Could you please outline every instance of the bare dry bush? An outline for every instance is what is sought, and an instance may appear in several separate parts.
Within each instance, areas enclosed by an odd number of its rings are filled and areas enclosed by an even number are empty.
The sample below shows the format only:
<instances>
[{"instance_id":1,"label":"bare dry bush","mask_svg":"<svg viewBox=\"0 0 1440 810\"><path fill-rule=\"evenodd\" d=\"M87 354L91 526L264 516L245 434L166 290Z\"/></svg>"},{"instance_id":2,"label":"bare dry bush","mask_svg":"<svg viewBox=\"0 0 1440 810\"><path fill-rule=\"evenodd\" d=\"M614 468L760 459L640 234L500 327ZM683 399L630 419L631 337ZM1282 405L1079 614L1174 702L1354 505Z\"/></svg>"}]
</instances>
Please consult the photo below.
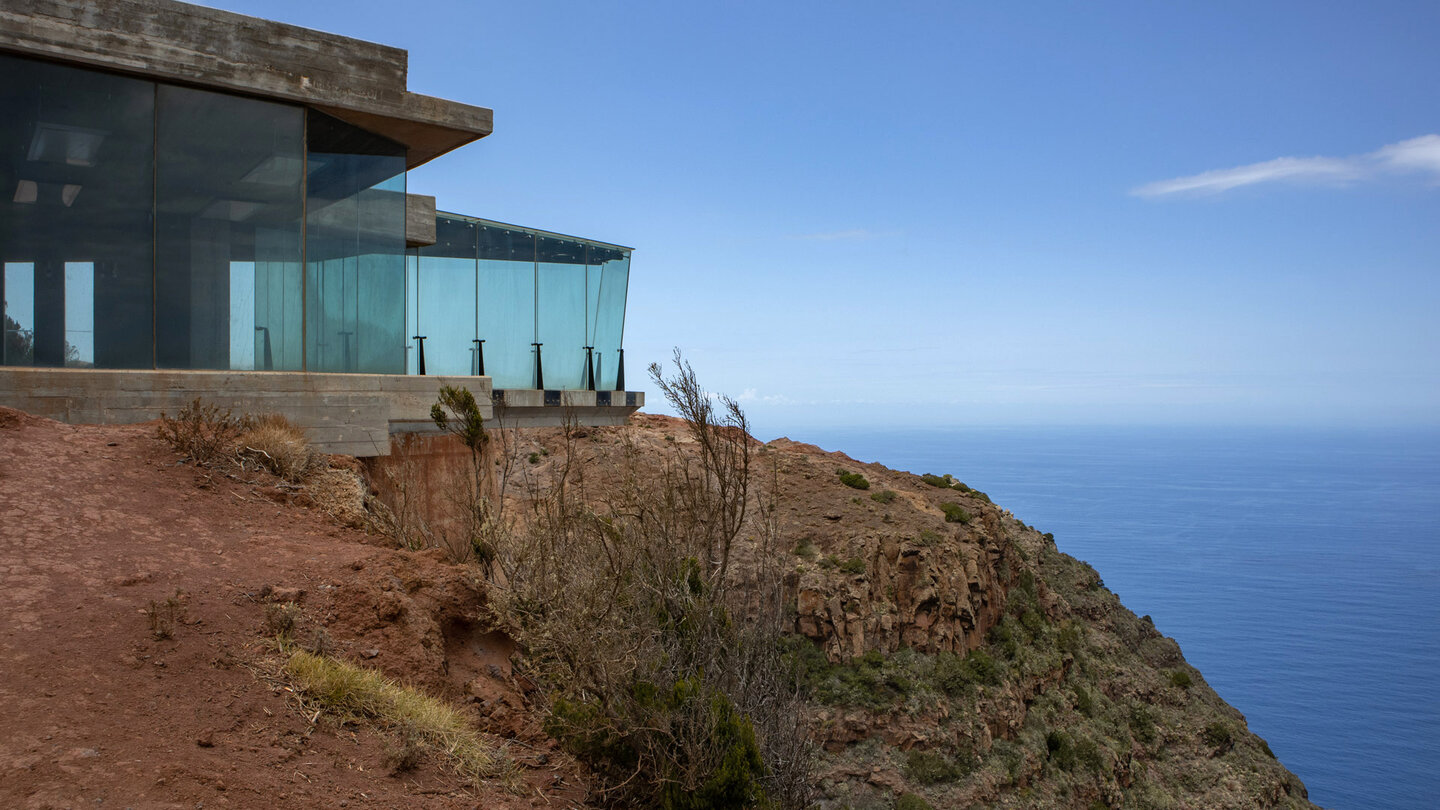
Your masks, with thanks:
<instances>
[{"instance_id":1,"label":"bare dry bush","mask_svg":"<svg viewBox=\"0 0 1440 810\"><path fill-rule=\"evenodd\" d=\"M251 419L248 428L236 438L239 454L242 459L253 462L282 478L295 484L306 477L317 465L318 459L302 429L292 423L281 414L269 414Z\"/></svg>"},{"instance_id":2,"label":"bare dry bush","mask_svg":"<svg viewBox=\"0 0 1440 810\"><path fill-rule=\"evenodd\" d=\"M229 409L222 409L197 398L184 407L173 419L162 413L157 435L175 450L200 465L211 465L234 454L239 437L250 427L251 423L247 417L233 415Z\"/></svg>"},{"instance_id":3,"label":"bare dry bush","mask_svg":"<svg viewBox=\"0 0 1440 810\"><path fill-rule=\"evenodd\" d=\"M687 423L695 442L692 451L676 448L664 458L646 457L627 440L622 476L599 493L588 492L583 470L575 461L574 430L565 431L566 447L550 468L550 480L533 484L524 528L507 536L496 552L510 586L492 592L498 614L525 647L530 665L550 696L549 730L592 767L600 782L596 799L614 806L704 807L807 806L813 756L795 685L786 681L778 641L785 621L780 545L775 534L774 489L760 493L752 480L753 444L743 412L731 398L709 396L677 351L674 377L652 365L652 379ZM731 560L743 530L752 535L744 587L731 590Z\"/></svg>"},{"instance_id":4,"label":"bare dry bush","mask_svg":"<svg viewBox=\"0 0 1440 810\"><path fill-rule=\"evenodd\" d=\"M393 447L390 462L378 468L384 509L377 510L377 520L380 531L403 548L417 550L432 546L435 541L424 510L425 495L421 477L422 462L413 439L404 439Z\"/></svg>"}]
</instances>

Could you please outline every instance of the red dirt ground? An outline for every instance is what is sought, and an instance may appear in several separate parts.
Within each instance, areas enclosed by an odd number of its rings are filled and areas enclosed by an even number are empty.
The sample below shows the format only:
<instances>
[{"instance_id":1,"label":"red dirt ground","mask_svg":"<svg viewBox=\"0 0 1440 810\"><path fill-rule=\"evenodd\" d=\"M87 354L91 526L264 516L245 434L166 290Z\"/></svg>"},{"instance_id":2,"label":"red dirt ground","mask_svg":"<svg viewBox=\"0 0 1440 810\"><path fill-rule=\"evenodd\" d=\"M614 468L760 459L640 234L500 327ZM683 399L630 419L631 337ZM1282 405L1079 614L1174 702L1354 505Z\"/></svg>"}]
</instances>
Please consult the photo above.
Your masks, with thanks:
<instances>
[{"instance_id":1,"label":"red dirt ground","mask_svg":"<svg viewBox=\"0 0 1440 810\"><path fill-rule=\"evenodd\" d=\"M154 436L154 426L69 426L0 408L0 711L0 807L270 808L333 807L573 807L584 794L577 768L539 732L511 673L505 639L483 634L478 613L484 590L434 554L386 550L367 534L338 526L319 511L288 504L273 480L247 480L186 465ZM265 611L277 596L298 601L304 613L295 636L302 642L324 627L332 653L382 670L464 704L519 766L519 779L469 788L436 760L399 774L386 765L391 738L376 730L305 711L278 676L279 658L266 642ZM173 597L180 603L172 638L156 639L148 609Z\"/></svg>"}]
</instances>

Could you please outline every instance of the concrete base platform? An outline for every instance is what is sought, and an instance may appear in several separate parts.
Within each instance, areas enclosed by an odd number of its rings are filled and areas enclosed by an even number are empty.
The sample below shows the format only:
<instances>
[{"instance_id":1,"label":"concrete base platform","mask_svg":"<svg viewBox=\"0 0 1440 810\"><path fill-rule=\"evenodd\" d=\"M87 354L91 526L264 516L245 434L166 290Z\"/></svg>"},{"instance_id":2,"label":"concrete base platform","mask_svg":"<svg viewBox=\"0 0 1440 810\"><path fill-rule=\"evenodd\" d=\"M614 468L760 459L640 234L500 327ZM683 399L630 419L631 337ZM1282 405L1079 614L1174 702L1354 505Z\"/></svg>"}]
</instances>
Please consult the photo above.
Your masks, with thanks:
<instances>
[{"instance_id":1,"label":"concrete base platform","mask_svg":"<svg viewBox=\"0 0 1440 810\"><path fill-rule=\"evenodd\" d=\"M442 384L467 388L474 394L485 418L500 427L559 425L568 418L582 425L620 424L644 402L642 392L569 392L509 391L492 392L491 378L250 371L110 370L51 368L0 367L0 404L72 424L129 424L157 419L162 413L174 415L196 398L241 414L279 413L304 429L319 451L363 457L389 455L391 434L436 431L428 413Z\"/></svg>"}]
</instances>

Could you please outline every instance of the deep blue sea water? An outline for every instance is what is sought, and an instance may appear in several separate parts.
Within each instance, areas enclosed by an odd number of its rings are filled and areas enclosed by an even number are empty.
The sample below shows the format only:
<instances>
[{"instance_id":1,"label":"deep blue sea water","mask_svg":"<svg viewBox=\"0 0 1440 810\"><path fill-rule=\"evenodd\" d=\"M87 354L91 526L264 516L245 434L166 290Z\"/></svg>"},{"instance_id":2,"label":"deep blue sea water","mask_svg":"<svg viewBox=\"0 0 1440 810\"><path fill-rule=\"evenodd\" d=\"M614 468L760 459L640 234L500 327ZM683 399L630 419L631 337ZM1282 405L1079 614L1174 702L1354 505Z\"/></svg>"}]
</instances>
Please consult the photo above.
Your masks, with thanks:
<instances>
[{"instance_id":1,"label":"deep blue sea water","mask_svg":"<svg viewBox=\"0 0 1440 810\"><path fill-rule=\"evenodd\" d=\"M1177 639L1188 659L1306 784L1313 802L1342 810L1440 807L1440 431L1151 428L1015 428L891 430L805 429L790 437L911 472L952 473L1041 531L1053 532L1061 550L1091 563L1131 611L1151 615L1160 631Z\"/></svg>"}]
</instances>

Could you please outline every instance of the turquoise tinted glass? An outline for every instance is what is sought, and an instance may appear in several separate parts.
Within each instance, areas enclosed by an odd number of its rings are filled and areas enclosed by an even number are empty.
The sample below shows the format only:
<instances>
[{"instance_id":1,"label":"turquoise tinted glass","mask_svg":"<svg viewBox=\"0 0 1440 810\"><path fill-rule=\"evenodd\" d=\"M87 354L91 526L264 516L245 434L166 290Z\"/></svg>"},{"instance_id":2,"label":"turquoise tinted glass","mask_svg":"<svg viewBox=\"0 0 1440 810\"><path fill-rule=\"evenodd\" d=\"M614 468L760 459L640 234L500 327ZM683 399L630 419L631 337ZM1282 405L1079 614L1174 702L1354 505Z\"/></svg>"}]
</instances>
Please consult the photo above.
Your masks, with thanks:
<instances>
[{"instance_id":1,"label":"turquoise tinted glass","mask_svg":"<svg viewBox=\"0 0 1440 810\"><path fill-rule=\"evenodd\" d=\"M437 243L419 250L418 273L416 277L417 325L415 335L426 335L427 374L456 375L472 375L477 373L478 357L476 350L476 253L477 225L468 221L445 218L437 220Z\"/></svg>"},{"instance_id":2,"label":"turquoise tinted glass","mask_svg":"<svg viewBox=\"0 0 1440 810\"><path fill-rule=\"evenodd\" d=\"M402 373L406 370L405 149L400 145L312 110L307 119L306 274L306 362L311 371Z\"/></svg>"},{"instance_id":3,"label":"turquoise tinted glass","mask_svg":"<svg viewBox=\"0 0 1440 810\"><path fill-rule=\"evenodd\" d=\"M536 342L535 315L535 239L531 233L482 223L478 228L478 285L476 303L479 338L486 340L484 348L487 373L496 389L535 387L535 367L532 343Z\"/></svg>"},{"instance_id":4,"label":"turquoise tinted glass","mask_svg":"<svg viewBox=\"0 0 1440 810\"><path fill-rule=\"evenodd\" d=\"M587 341L586 299L587 282L586 245L577 241L541 235L537 245L537 282L538 340L543 344L545 387L551 389L575 390L586 388L584 375Z\"/></svg>"},{"instance_id":5,"label":"turquoise tinted glass","mask_svg":"<svg viewBox=\"0 0 1440 810\"><path fill-rule=\"evenodd\" d=\"M600 390L612 390L616 388L623 333L626 299L628 286L629 254L625 251L592 245L590 249L589 271L591 276L591 285L594 291L589 300L591 332L591 345L595 346L596 364L596 387Z\"/></svg>"}]
</instances>

